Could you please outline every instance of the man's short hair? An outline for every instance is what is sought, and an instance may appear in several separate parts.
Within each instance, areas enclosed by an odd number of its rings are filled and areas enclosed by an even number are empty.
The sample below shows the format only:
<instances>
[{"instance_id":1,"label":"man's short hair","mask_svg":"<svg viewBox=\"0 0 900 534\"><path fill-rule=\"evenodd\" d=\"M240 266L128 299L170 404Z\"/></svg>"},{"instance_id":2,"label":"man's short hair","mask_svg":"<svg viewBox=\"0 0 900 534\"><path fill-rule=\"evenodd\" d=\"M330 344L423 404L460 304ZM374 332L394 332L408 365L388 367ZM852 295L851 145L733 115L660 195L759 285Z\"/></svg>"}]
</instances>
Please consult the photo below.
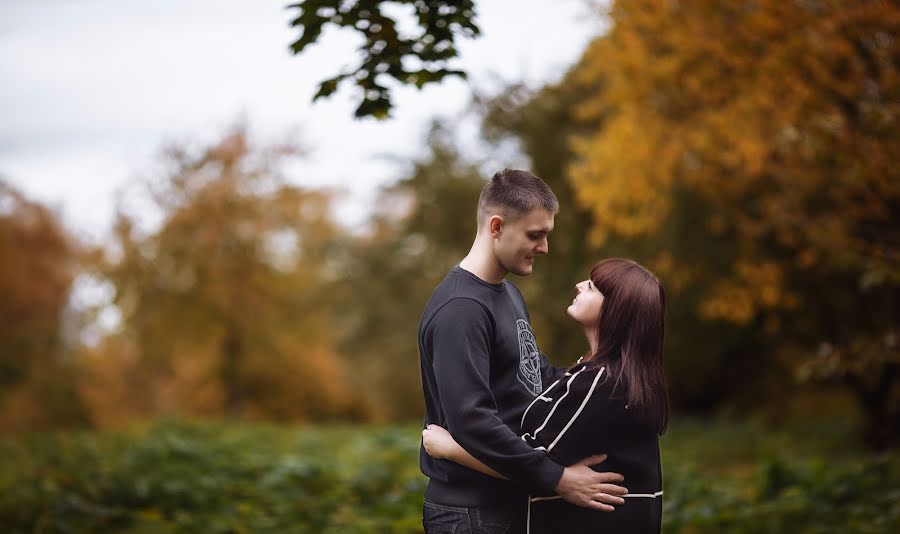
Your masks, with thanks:
<instances>
[{"instance_id":1,"label":"man's short hair","mask_svg":"<svg viewBox=\"0 0 900 534\"><path fill-rule=\"evenodd\" d=\"M539 208L554 214L558 212L559 206L557 198L547 184L540 178L527 171L508 169L497 172L482 190L479 199L477 214L477 222L480 229L488 216L494 213L498 213L512 220Z\"/></svg>"}]
</instances>

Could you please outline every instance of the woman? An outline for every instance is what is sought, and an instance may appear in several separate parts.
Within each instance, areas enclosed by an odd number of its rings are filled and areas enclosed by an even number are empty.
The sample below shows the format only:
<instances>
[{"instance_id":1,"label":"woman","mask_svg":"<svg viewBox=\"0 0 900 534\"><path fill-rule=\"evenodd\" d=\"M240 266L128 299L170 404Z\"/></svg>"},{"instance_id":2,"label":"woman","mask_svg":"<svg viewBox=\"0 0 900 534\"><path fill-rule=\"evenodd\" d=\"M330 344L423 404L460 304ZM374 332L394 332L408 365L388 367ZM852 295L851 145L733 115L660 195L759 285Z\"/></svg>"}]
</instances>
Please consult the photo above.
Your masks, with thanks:
<instances>
[{"instance_id":1,"label":"woman","mask_svg":"<svg viewBox=\"0 0 900 534\"><path fill-rule=\"evenodd\" d=\"M589 279L575 285L578 293L566 312L583 327L591 350L536 398L524 413L521 424L522 438L533 447L544 451L560 465L570 465L587 456L608 454L603 469L621 473L629 490L624 503L610 513L576 506L555 495L532 495L528 498L528 534L618 532L639 533L660 531L662 511L662 483L658 440L668 423L668 396L662 361L664 330L664 288L656 277L637 263L623 259L607 259L593 266ZM423 431L425 450L433 457L451 460L495 477L503 477L470 455L441 427L431 425Z\"/></svg>"}]
</instances>

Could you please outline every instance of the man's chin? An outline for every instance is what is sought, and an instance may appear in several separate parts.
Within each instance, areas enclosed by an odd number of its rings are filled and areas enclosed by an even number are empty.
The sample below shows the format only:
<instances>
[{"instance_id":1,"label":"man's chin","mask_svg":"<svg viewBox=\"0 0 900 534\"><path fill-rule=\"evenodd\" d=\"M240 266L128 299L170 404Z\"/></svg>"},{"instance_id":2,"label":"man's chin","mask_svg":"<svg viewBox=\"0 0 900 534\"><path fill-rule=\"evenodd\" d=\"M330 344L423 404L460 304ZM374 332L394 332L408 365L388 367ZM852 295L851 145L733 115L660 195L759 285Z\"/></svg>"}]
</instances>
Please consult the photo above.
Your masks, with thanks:
<instances>
[{"instance_id":1,"label":"man's chin","mask_svg":"<svg viewBox=\"0 0 900 534\"><path fill-rule=\"evenodd\" d=\"M517 270L510 271L514 274L518 276L529 276L533 271L533 267L530 263L529 265L520 266L515 269Z\"/></svg>"}]
</instances>

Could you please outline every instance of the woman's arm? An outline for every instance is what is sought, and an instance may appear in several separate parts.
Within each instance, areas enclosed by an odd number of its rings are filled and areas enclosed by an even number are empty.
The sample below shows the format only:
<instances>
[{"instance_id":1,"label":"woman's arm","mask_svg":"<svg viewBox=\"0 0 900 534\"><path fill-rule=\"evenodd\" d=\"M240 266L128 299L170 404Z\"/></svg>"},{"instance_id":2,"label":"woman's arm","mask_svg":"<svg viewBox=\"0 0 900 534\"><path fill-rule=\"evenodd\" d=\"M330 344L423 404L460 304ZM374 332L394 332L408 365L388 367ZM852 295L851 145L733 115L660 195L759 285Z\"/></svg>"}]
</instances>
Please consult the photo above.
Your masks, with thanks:
<instances>
[{"instance_id":1,"label":"woman's arm","mask_svg":"<svg viewBox=\"0 0 900 534\"><path fill-rule=\"evenodd\" d=\"M434 458L449 460L493 477L503 479L507 478L489 467L471 455L456 442L447 430L431 423L422 431L423 439L423 444L427 453Z\"/></svg>"}]
</instances>

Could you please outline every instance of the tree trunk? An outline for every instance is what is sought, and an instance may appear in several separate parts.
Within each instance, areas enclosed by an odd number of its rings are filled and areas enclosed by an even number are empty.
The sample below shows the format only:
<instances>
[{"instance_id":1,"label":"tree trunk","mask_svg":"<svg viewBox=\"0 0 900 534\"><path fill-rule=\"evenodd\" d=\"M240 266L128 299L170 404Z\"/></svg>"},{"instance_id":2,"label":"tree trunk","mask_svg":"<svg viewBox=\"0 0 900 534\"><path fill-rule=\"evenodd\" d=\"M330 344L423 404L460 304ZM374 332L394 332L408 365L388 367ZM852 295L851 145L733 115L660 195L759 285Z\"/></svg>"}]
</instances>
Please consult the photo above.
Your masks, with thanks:
<instances>
[{"instance_id":1,"label":"tree trunk","mask_svg":"<svg viewBox=\"0 0 900 534\"><path fill-rule=\"evenodd\" d=\"M865 418L864 437L867 445L876 450L883 450L900 445L900 405L895 398L898 394L894 391L899 387L898 380L900 376L900 364L888 362L884 367L880 376L874 381L868 382L857 375L850 374L846 376L846 381L862 406Z\"/></svg>"}]
</instances>

